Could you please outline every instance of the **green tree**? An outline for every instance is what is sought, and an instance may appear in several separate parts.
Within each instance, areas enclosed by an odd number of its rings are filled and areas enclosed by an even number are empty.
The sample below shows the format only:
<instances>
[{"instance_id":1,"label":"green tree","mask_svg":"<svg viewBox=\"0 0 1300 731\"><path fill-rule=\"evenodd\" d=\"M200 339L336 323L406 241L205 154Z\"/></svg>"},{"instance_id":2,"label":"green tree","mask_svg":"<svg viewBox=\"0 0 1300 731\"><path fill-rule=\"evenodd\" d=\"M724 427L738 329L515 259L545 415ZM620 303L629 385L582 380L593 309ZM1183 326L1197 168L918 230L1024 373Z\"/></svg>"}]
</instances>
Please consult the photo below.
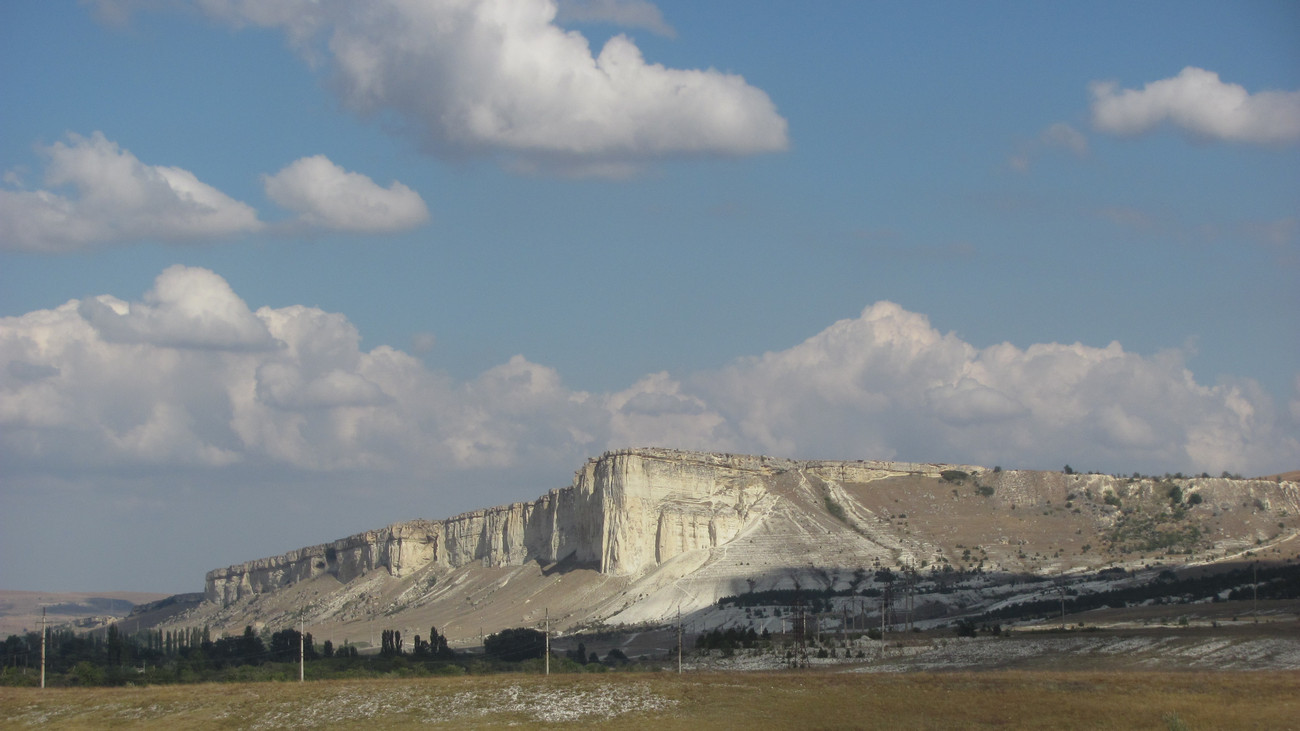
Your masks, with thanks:
<instances>
[{"instance_id":1,"label":"green tree","mask_svg":"<svg viewBox=\"0 0 1300 731\"><path fill-rule=\"evenodd\" d=\"M488 657L511 662L543 657L545 653L545 635L538 630L527 628L510 628L488 636L484 642L485 653Z\"/></svg>"}]
</instances>

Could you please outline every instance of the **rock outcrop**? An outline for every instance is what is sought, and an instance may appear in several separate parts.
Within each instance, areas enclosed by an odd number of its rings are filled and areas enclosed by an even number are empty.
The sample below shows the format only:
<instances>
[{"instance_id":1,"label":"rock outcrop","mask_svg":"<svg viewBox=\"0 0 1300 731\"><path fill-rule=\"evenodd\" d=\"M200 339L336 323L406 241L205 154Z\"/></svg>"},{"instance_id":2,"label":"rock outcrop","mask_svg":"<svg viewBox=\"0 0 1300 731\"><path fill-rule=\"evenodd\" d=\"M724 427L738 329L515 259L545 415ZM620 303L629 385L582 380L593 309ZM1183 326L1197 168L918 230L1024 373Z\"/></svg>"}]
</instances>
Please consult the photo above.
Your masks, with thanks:
<instances>
[{"instance_id":1,"label":"rock outcrop","mask_svg":"<svg viewBox=\"0 0 1300 731\"><path fill-rule=\"evenodd\" d=\"M274 556L211 571L205 577L206 600L224 607L251 595L271 592L327 573L345 583L379 569L399 578L433 565L449 569L475 564L490 567L518 566L530 561L587 566L609 576L636 576L687 552L723 545L735 538L771 500L775 475L803 471L834 482L865 482L893 475L939 475L945 468L979 472L979 467L876 461L841 462L784 460L760 456L702 453L660 449L634 449L609 452L584 464L569 487L553 490L534 501L478 510L442 520L413 520Z\"/></svg>"}]
</instances>

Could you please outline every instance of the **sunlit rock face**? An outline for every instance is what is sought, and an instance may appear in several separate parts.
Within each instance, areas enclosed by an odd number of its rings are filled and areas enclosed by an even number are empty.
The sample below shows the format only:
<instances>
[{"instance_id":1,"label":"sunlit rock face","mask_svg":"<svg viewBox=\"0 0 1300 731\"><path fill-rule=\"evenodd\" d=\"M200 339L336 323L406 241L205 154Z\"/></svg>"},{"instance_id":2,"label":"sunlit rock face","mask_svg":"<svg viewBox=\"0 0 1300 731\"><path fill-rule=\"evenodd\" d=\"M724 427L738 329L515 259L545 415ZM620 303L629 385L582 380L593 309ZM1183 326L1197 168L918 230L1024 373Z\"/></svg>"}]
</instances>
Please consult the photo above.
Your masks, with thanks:
<instances>
[{"instance_id":1,"label":"sunlit rock face","mask_svg":"<svg viewBox=\"0 0 1300 731\"><path fill-rule=\"evenodd\" d=\"M563 561L592 566L609 575L626 576L645 571L684 552L721 545L735 536L749 518L750 508L766 494L766 482L775 471L793 463L761 457L707 454L655 449L613 451L589 462L576 473L572 486L552 491L530 503L518 503L475 511L438 521L420 520L404 522L319 545L211 571L206 578L206 599L226 606L244 596L272 591L327 572L346 582L380 568L399 578L435 562L451 569L477 562L485 566L516 566L532 560L547 564Z\"/></svg>"}]
</instances>

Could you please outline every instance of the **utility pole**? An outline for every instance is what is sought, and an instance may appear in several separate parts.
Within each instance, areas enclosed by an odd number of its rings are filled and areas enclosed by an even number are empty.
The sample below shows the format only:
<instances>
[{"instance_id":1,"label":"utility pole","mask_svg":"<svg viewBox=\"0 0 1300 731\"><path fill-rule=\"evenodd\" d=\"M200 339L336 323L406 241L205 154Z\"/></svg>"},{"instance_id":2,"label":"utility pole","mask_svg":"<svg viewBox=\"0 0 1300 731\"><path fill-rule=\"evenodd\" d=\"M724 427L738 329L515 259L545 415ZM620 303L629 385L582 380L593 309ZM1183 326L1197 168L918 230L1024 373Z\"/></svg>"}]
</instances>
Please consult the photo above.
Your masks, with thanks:
<instances>
[{"instance_id":1,"label":"utility pole","mask_svg":"<svg viewBox=\"0 0 1300 731\"><path fill-rule=\"evenodd\" d=\"M305 678L305 617L300 613L300 672L300 683L304 682Z\"/></svg>"},{"instance_id":2,"label":"utility pole","mask_svg":"<svg viewBox=\"0 0 1300 731\"><path fill-rule=\"evenodd\" d=\"M677 675L681 675L681 608L680 605L677 609Z\"/></svg>"},{"instance_id":3,"label":"utility pole","mask_svg":"<svg viewBox=\"0 0 1300 731\"><path fill-rule=\"evenodd\" d=\"M46 676L46 637L47 631L46 608L42 606L42 621L41 644L41 671L40 686L43 690L46 686L45 682Z\"/></svg>"},{"instance_id":4,"label":"utility pole","mask_svg":"<svg viewBox=\"0 0 1300 731\"><path fill-rule=\"evenodd\" d=\"M1063 574L1054 579L1055 587L1059 597L1061 610L1061 628L1063 631L1066 627L1065 597L1064 576Z\"/></svg>"},{"instance_id":5,"label":"utility pole","mask_svg":"<svg viewBox=\"0 0 1300 731\"><path fill-rule=\"evenodd\" d=\"M549 618L549 608L546 608L545 613L545 674L549 677L550 653Z\"/></svg>"},{"instance_id":6,"label":"utility pole","mask_svg":"<svg viewBox=\"0 0 1300 731\"><path fill-rule=\"evenodd\" d=\"M885 655L885 648L886 646L885 635L890 598L890 591L891 587L887 584L882 596L881 603L881 634L880 657L883 659Z\"/></svg>"},{"instance_id":7,"label":"utility pole","mask_svg":"<svg viewBox=\"0 0 1300 731\"><path fill-rule=\"evenodd\" d=\"M1253 581L1252 585L1253 595L1253 609L1252 613L1253 617L1253 623L1258 623L1258 562L1252 564L1253 574Z\"/></svg>"},{"instance_id":8,"label":"utility pole","mask_svg":"<svg viewBox=\"0 0 1300 731\"><path fill-rule=\"evenodd\" d=\"M915 628L914 621L914 598L916 578L915 566L909 561L906 572L907 584L907 601L906 605L907 617L907 624L906 628L909 632Z\"/></svg>"}]
</instances>

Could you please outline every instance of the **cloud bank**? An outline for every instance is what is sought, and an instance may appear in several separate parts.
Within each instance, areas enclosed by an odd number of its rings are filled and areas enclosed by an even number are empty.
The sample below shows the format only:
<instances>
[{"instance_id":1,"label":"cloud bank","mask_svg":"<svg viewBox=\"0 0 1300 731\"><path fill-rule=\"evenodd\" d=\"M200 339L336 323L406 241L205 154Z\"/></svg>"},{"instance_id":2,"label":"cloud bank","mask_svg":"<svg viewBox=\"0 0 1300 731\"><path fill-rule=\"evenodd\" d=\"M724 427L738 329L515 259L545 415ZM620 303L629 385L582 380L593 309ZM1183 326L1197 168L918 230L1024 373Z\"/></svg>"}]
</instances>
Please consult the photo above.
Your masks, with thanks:
<instances>
[{"instance_id":1,"label":"cloud bank","mask_svg":"<svg viewBox=\"0 0 1300 731\"><path fill-rule=\"evenodd\" d=\"M1218 73L1190 66L1185 68L1175 77L1146 84L1142 90L1128 89L1119 90L1117 83L1100 81L1091 83L1093 126L1100 131L1121 135L1134 135L1149 131L1167 122L1200 139L1263 144L1292 143L1300 139L1300 91L1263 91L1252 94L1240 85L1221 82Z\"/></svg>"},{"instance_id":2,"label":"cloud bank","mask_svg":"<svg viewBox=\"0 0 1300 731\"><path fill-rule=\"evenodd\" d=\"M348 107L367 117L394 115L401 127L434 153L447 157L504 154L516 168L584 174L620 174L647 160L669 156L746 155L787 149L786 124L765 92L746 83L742 76L713 70L681 70L647 62L631 38L616 34L595 54L582 34L557 26L557 5L551 0L483 0L448 3L416 3L392 0L357 3L337 0L200 0L199 5L212 17L237 27L247 25L280 29L309 61L329 64L334 89ZM607 21L666 29L653 4L637 2L581 2L564 6L572 19Z\"/></svg>"},{"instance_id":3,"label":"cloud bank","mask_svg":"<svg viewBox=\"0 0 1300 731\"><path fill-rule=\"evenodd\" d=\"M614 393L576 391L553 369L516 356L468 381L456 381L391 346L361 351L359 332L343 315L303 306L251 309L212 271L174 265L138 303L105 295L0 320L0 462L11 479L17 474L66 475L120 468L149 471L248 469L322 475L337 470L374 474L367 481L426 481L445 486L467 474L505 470L562 471L607 448L644 445L765 453L791 457L888 458L1080 469L1266 473L1291 468L1300 449L1300 391L1281 409L1252 381L1199 384L1174 352L1147 357L1127 352L1116 342L1104 348L1050 343L1021 348L1005 343L981 349L932 327L926 317L889 302L876 303L791 348L742 359L715 371L681 375L651 374Z\"/></svg>"},{"instance_id":4,"label":"cloud bank","mask_svg":"<svg viewBox=\"0 0 1300 731\"><path fill-rule=\"evenodd\" d=\"M200 181L192 172L181 168L146 164L96 130L89 138L70 133L65 141L38 148L48 161L44 174L45 190L0 189L0 249L53 253L83 250L105 245L158 241L169 243L209 241L262 231L267 227L255 209ZM267 196L282 207L298 214L297 225L311 229L359 233L390 233L414 228L430 220L426 205L418 194L396 180L384 189L364 175L344 170L321 155L298 160L274 175L263 177ZM12 184L19 178L11 172L5 179Z\"/></svg>"}]
</instances>

